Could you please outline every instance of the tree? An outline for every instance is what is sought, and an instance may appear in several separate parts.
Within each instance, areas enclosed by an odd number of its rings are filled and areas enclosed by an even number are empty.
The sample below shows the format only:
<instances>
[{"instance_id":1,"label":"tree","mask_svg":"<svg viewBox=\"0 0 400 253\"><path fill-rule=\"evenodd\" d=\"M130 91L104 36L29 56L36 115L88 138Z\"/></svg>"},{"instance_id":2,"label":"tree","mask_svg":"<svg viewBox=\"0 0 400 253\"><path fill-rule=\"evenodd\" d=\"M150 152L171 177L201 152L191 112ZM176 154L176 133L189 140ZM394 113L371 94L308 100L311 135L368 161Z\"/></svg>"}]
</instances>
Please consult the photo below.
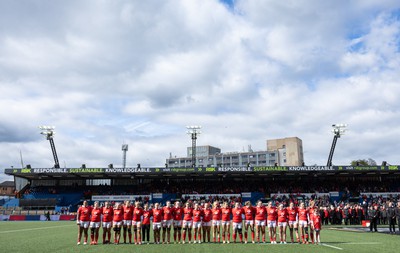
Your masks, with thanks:
<instances>
[{"instance_id":1,"label":"tree","mask_svg":"<svg viewBox=\"0 0 400 253\"><path fill-rule=\"evenodd\" d=\"M377 164L375 160L371 158L367 158L369 159L360 159L351 161L351 166L376 166Z\"/></svg>"}]
</instances>

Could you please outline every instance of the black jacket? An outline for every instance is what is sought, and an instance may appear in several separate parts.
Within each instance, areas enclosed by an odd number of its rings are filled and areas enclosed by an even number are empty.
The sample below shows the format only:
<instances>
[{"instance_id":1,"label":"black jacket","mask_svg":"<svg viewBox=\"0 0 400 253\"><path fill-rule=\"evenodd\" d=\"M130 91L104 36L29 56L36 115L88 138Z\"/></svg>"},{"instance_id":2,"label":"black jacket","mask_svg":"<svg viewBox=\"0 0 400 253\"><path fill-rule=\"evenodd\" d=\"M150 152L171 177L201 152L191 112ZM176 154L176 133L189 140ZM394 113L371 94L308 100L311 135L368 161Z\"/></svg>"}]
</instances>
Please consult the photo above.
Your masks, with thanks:
<instances>
[{"instance_id":1,"label":"black jacket","mask_svg":"<svg viewBox=\"0 0 400 253\"><path fill-rule=\"evenodd\" d=\"M395 209L395 213L397 218L400 219L400 207L396 207Z\"/></svg>"},{"instance_id":2,"label":"black jacket","mask_svg":"<svg viewBox=\"0 0 400 253\"><path fill-rule=\"evenodd\" d=\"M396 214L395 209L396 208L390 207L387 209L387 217L390 218L396 218Z\"/></svg>"}]
</instances>

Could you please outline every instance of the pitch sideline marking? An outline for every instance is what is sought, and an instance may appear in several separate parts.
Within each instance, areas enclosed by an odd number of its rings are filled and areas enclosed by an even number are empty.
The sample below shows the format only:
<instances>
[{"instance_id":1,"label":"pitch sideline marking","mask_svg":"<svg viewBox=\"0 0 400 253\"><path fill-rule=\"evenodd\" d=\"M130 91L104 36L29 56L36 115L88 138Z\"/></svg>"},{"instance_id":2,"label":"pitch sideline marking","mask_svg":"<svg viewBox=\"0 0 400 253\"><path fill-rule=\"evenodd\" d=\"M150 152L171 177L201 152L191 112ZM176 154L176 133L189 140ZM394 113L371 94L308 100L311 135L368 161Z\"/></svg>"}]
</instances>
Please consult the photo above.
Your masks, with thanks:
<instances>
[{"instance_id":1,"label":"pitch sideline marking","mask_svg":"<svg viewBox=\"0 0 400 253\"><path fill-rule=\"evenodd\" d=\"M324 246L336 249L341 250L343 250L343 248L338 247L323 243L320 245Z\"/></svg>"},{"instance_id":2,"label":"pitch sideline marking","mask_svg":"<svg viewBox=\"0 0 400 253\"><path fill-rule=\"evenodd\" d=\"M339 244L355 245L372 245L383 244L379 242L344 242Z\"/></svg>"},{"instance_id":3,"label":"pitch sideline marking","mask_svg":"<svg viewBox=\"0 0 400 253\"><path fill-rule=\"evenodd\" d=\"M71 226L75 226L73 225L63 225L59 226L54 226L48 227L32 228L26 229L12 230L4 231L0 231L0 234L8 233L19 232L28 231L39 230L51 228L57 228Z\"/></svg>"}]
</instances>

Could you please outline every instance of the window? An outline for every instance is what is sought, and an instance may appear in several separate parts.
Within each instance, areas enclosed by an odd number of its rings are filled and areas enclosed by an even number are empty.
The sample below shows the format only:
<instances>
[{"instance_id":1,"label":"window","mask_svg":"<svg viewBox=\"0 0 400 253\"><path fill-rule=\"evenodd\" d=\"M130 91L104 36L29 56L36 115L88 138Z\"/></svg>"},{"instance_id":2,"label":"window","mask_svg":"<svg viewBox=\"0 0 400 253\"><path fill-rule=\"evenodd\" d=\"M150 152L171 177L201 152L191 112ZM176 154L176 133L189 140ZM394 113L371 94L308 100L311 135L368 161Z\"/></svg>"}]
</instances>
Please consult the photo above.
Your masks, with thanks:
<instances>
[{"instance_id":1,"label":"window","mask_svg":"<svg viewBox=\"0 0 400 253\"><path fill-rule=\"evenodd\" d=\"M111 183L111 179L87 179L86 181L86 185L94 185L92 186L101 185L108 185L108 187Z\"/></svg>"}]
</instances>

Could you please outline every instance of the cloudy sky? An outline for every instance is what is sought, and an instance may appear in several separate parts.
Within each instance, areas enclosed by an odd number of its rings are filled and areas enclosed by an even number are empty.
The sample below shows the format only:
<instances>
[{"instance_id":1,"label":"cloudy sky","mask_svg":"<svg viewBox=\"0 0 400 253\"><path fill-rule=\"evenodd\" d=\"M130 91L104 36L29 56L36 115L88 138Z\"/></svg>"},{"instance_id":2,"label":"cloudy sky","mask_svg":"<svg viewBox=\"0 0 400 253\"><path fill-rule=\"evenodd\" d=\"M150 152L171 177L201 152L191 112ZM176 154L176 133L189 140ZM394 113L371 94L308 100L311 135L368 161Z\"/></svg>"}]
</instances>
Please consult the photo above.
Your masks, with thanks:
<instances>
[{"instance_id":1,"label":"cloudy sky","mask_svg":"<svg viewBox=\"0 0 400 253\"><path fill-rule=\"evenodd\" d=\"M21 167L20 150L24 163L37 167L52 167L53 161L49 143L40 134L39 125L56 125L55 143L62 167L78 167L84 163L89 167L104 167L111 163L119 167L122 163L121 143L129 144L127 165L162 166L169 155L184 156L191 142L186 133L185 125L200 125L204 128L197 144L218 146L225 152L241 151L251 145L254 150L266 150L266 139L296 136L303 140L306 164L325 165L332 140L331 125L335 123L348 123L348 133L338 141L333 164L348 165L352 159L373 158L379 163L385 159L391 164L400 164L400 41L400 2L395 0L303 0L247 0L223 1L219 0L85 1L24 1L2 0L0 6L0 181L7 178L3 173L3 168Z\"/></svg>"}]
</instances>

